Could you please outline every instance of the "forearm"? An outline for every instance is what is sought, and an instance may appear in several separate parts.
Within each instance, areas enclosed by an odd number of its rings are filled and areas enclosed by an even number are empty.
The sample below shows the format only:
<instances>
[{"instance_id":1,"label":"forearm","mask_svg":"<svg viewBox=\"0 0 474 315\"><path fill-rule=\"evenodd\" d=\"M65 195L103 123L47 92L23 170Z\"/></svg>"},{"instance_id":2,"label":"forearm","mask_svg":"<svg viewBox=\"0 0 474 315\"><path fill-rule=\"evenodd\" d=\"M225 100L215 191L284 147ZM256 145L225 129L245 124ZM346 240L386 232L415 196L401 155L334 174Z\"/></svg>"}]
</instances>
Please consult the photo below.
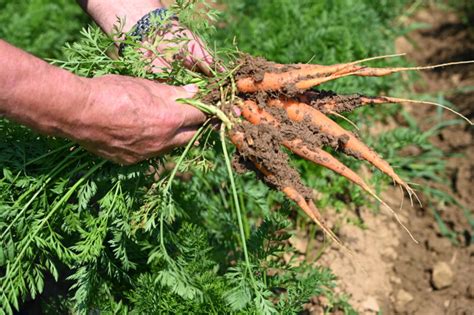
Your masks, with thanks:
<instances>
[{"instance_id":1,"label":"forearm","mask_svg":"<svg viewBox=\"0 0 474 315\"><path fill-rule=\"evenodd\" d=\"M62 69L53 66L0 40L0 115L46 134L61 136L69 136L72 131L70 129L73 125L82 104L86 105L88 97L88 87L85 80Z\"/></svg>"},{"instance_id":2,"label":"forearm","mask_svg":"<svg viewBox=\"0 0 474 315\"><path fill-rule=\"evenodd\" d=\"M163 7L161 1L157 0L77 0L78 2L83 8L107 34L113 33L113 28L117 23L117 18L123 19L125 23L123 31L128 32L139 19L148 13L155 9Z\"/></svg>"}]
</instances>

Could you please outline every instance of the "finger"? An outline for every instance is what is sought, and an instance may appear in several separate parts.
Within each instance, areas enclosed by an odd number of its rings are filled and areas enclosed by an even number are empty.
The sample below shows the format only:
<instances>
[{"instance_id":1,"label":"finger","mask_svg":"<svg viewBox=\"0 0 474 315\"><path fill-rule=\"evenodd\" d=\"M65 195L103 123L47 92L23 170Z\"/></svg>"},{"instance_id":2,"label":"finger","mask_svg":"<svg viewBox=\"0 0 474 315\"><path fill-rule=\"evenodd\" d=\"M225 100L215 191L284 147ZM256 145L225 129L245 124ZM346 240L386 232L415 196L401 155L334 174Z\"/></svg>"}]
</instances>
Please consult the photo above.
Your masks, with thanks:
<instances>
[{"instance_id":1,"label":"finger","mask_svg":"<svg viewBox=\"0 0 474 315\"><path fill-rule=\"evenodd\" d=\"M206 75L211 76L213 66L215 71L223 72L225 69L220 65L216 64L213 56L209 52L202 41L192 33L193 38L195 38L188 43L187 51L188 49L187 55L184 60L185 65L189 68L197 68Z\"/></svg>"},{"instance_id":2,"label":"finger","mask_svg":"<svg viewBox=\"0 0 474 315\"><path fill-rule=\"evenodd\" d=\"M190 54L190 58L187 58L187 63L191 63L196 66L205 74L209 76L211 75L211 67L214 62L214 58L212 56L207 50L201 40L193 34L194 39L188 43L188 50Z\"/></svg>"},{"instance_id":3,"label":"finger","mask_svg":"<svg viewBox=\"0 0 474 315\"><path fill-rule=\"evenodd\" d=\"M206 46L200 38L194 34L192 34L195 43L197 43L197 46L193 46L190 50L193 57L199 68L207 75L211 75L210 71L213 67L215 71L220 72L224 72L225 70L224 66L216 61L213 55L209 51Z\"/></svg>"},{"instance_id":4,"label":"finger","mask_svg":"<svg viewBox=\"0 0 474 315\"><path fill-rule=\"evenodd\" d=\"M160 56L154 56L151 65L151 72L156 73L156 74L166 72L164 71L171 68L171 64L164 58Z\"/></svg>"},{"instance_id":5,"label":"finger","mask_svg":"<svg viewBox=\"0 0 474 315\"><path fill-rule=\"evenodd\" d=\"M198 130L199 129L196 125L196 127L185 127L181 128L169 142L170 146L173 147L178 147L183 146L189 143Z\"/></svg>"}]
</instances>

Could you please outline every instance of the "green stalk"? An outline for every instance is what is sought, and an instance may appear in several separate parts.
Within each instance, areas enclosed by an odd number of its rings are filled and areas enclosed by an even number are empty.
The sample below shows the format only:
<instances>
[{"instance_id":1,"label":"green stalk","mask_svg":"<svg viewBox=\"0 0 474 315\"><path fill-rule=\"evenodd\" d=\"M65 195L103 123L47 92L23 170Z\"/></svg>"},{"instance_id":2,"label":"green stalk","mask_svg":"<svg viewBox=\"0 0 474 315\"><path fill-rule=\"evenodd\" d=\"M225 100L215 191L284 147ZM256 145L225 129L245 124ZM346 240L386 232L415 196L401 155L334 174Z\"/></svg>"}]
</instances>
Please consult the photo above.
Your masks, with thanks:
<instances>
[{"instance_id":1,"label":"green stalk","mask_svg":"<svg viewBox=\"0 0 474 315\"><path fill-rule=\"evenodd\" d=\"M245 231L242 216L238 195L234 178L230 159L228 153L226 145L225 130L225 125L221 125L220 137L225 160L226 167L230 181L231 185L232 193L238 221L240 234L245 261L248 273L249 273L256 295L259 293L255 278L254 278L247 248L246 241Z\"/></svg>"},{"instance_id":2,"label":"green stalk","mask_svg":"<svg viewBox=\"0 0 474 315\"><path fill-rule=\"evenodd\" d=\"M190 99L177 99L177 101L194 106L195 107L205 113L211 115L213 115L220 119L226 127L226 128L230 129L232 127L232 123L231 122L225 113L221 111L218 107L206 104L198 100Z\"/></svg>"},{"instance_id":3,"label":"green stalk","mask_svg":"<svg viewBox=\"0 0 474 315\"><path fill-rule=\"evenodd\" d=\"M52 155L69 147L73 144L70 143L68 143L64 145L47 153L44 154L25 163L24 166L27 166L32 164L40 160Z\"/></svg>"},{"instance_id":4,"label":"green stalk","mask_svg":"<svg viewBox=\"0 0 474 315\"><path fill-rule=\"evenodd\" d=\"M250 233L250 224L249 224L246 216L243 216L243 222L245 230L245 233L246 237L249 237ZM247 213L245 206L243 193L242 189L239 194L239 198L242 210L243 213ZM243 185L244 184L240 183L240 186L243 187Z\"/></svg>"},{"instance_id":5,"label":"green stalk","mask_svg":"<svg viewBox=\"0 0 474 315\"><path fill-rule=\"evenodd\" d=\"M207 124L207 122L200 127L186 146L183 152L179 158L176 164L171 173L167 183L164 189L166 195L168 195L173 181L175 176L185 157L195 142L201 135ZM164 245L164 213L162 212L160 216L160 243L163 250L166 255L168 254Z\"/></svg>"},{"instance_id":6,"label":"green stalk","mask_svg":"<svg viewBox=\"0 0 474 315\"><path fill-rule=\"evenodd\" d=\"M21 251L17 256L13 264L10 268L6 268L11 272L9 273L14 273L24 255L29 247L31 243L36 237L43 227L47 224L54 213L66 202L67 202L72 195L80 185L96 171L104 165L108 161L104 160L99 163L93 167L71 187L63 197L58 201L50 212L36 225L36 229L28 238L27 242L23 247ZM2 281L1 292L5 292L5 289L8 281ZM5 276L6 279L8 277L8 273Z\"/></svg>"}]
</instances>

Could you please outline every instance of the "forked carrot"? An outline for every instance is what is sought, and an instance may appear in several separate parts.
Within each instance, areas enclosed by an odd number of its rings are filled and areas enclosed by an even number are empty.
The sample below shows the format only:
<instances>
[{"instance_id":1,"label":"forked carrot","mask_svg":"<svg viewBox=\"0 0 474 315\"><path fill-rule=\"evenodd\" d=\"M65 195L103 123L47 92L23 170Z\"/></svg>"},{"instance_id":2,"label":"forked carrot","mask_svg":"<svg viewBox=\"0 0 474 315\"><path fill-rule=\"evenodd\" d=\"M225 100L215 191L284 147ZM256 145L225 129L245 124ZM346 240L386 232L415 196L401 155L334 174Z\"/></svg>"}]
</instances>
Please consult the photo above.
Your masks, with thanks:
<instances>
[{"instance_id":1,"label":"forked carrot","mask_svg":"<svg viewBox=\"0 0 474 315\"><path fill-rule=\"evenodd\" d=\"M285 109L289 118L294 121L303 121L305 117L309 117L313 125L319 128L322 132L337 138L344 138L347 140L343 145L344 152L354 155L359 156L369 162L392 178L397 183L407 189L410 195L414 193L407 183L406 183L398 176L390 165L351 133L341 127L335 122L316 109L306 104L291 100L279 100L275 99L270 101L266 104Z\"/></svg>"},{"instance_id":2,"label":"forked carrot","mask_svg":"<svg viewBox=\"0 0 474 315\"><path fill-rule=\"evenodd\" d=\"M293 140L283 140L282 144L299 156L312 162L323 166L345 177L371 194L373 194L368 185L354 172L327 152L319 148L311 148L311 149L304 144L304 139L295 139ZM279 122L270 114L264 110L258 107L258 106L254 101L246 100L239 105L242 112L242 115L245 119L253 124L258 125L262 123L267 123L277 127L279 126Z\"/></svg>"},{"instance_id":3,"label":"forked carrot","mask_svg":"<svg viewBox=\"0 0 474 315\"><path fill-rule=\"evenodd\" d=\"M368 185L354 172L327 152L319 148L310 148L304 144L304 139L296 139L292 140L283 140L282 144L299 156L312 162L323 166L345 177L372 195L374 195ZM240 106L244 118L253 124L258 125L262 123L267 123L277 127L279 126L279 122L270 114L264 110L258 107L254 101L247 100L241 103ZM380 199L376 196L374 196L378 200Z\"/></svg>"},{"instance_id":4,"label":"forked carrot","mask_svg":"<svg viewBox=\"0 0 474 315\"><path fill-rule=\"evenodd\" d=\"M333 232L326 225L323 221L319 212L311 200L306 200L297 190L290 186L284 187L282 191L289 199L294 201L318 226L335 242L344 249L348 250L347 248Z\"/></svg>"},{"instance_id":5,"label":"forked carrot","mask_svg":"<svg viewBox=\"0 0 474 315\"><path fill-rule=\"evenodd\" d=\"M363 189L389 210L399 223L407 232L414 241L417 242L409 230L401 221L397 213L379 197L372 190L361 177L330 154L327 152L319 148L310 148L304 144L304 139L296 139L292 140L283 140L282 144L294 153L307 160L327 168L337 173L351 181ZM254 101L246 100L240 104L241 111L245 119L253 124L258 125L262 123L266 123L278 127L279 123L271 114L260 108L258 106Z\"/></svg>"},{"instance_id":6,"label":"forked carrot","mask_svg":"<svg viewBox=\"0 0 474 315\"><path fill-rule=\"evenodd\" d=\"M280 70L283 68L288 68L291 70L272 72L271 70L265 73L262 79L257 80L252 77L247 77L237 80L237 87L240 92L245 93L251 93L261 91L276 91L281 89L288 85L295 84L300 81L311 78L319 78L324 80L320 83L325 82L324 78L331 78L336 75L341 77L345 74L355 72L364 68L364 67L356 65L372 60L395 57L403 55L405 54L394 54L392 55L388 55L372 57L347 63L343 63L331 65L305 64L294 64L290 65L278 64L273 65L274 68Z\"/></svg>"},{"instance_id":7,"label":"forked carrot","mask_svg":"<svg viewBox=\"0 0 474 315\"><path fill-rule=\"evenodd\" d=\"M328 76L323 77L323 78L315 76L300 80L294 83L294 87L299 90L306 90L310 88L314 87L326 82L340 78L348 76L368 76L377 77L384 76L400 72L413 71L428 70L443 67L457 65L474 63L474 60L468 61L461 61L429 66L413 67L380 68L373 68L369 67L355 66L344 69L344 71L335 72Z\"/></svg>"}]
</instances>

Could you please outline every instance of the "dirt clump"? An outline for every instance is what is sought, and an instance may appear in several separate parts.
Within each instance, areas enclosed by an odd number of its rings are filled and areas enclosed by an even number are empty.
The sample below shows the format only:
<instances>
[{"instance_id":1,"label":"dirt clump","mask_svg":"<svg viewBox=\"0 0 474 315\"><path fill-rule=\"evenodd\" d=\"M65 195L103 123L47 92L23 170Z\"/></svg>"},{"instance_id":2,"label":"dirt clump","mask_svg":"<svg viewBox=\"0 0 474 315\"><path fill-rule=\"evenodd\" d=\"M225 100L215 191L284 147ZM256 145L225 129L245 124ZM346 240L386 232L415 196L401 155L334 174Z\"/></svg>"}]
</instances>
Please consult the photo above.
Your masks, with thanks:
<instances>
[{"instance_id":1,"label":"dirt clump","mask_svg":"<svg viewBox=\"0 0 474 315\"><path fill-rule=\"evenodd\" d=\"M353 110L363 105L361 97L361 94L345 95L339 95L332 91L321 90L319 91L310 91L304 94L305 100L312 106L322 112L326 114L348 112ZM331 110L327 110L329 106L331 106Z\"/></svg>"},{"instance_id":2,"label":"dirt clump","mask_svg":"<svg viewBox=\"0 0 474 315\"><path fill-rule=\"evenodd\" d=\"M267 171L267 174L262 174L261 178L270 186L279 190L289 186L293 187L299 191L305 198L310 199L313 191L306 187L302 184L301 179L297 171L289 165L289 156L281 149L281 135L273 126L266 124L262 124L257 126L244 122L235 128L235 131L243 133L244 137L243 145L241 146L236 154L238 159L241 163L238 169L242 171L242 167L248 167L251 162L258 164ZM255 171L254 166L249 169Z\"/></svg>"},{"instance_id":3,"label":"dirt clump","mask_svg":"<svg viewBox=\"0 0 474 315\"><path fill-rule=\"evenodd\" d=\"M451 268L448 263L444 262L439 262L434 265L432 272L431 280L434 288L439 290L442 289L446 288L452 285L454 278L454 274Z\"/></svg>"},{"instance_id":4,"label":"dirt clump","mask_svg":"<svg viewBox=\"0 0 474 315\"><path fill-rule=\"evenodd\" d=\"M239 69L238 69L235 77L238 79L245 77L251 77L255 82L259 82L263 81L264 75L266 73L278 73L285 72L294 67L290 65L280 65L274 62L269 61L262 57L257 57L247 54L242 54L238 61Z\"/></svg>"}]
</instances>

